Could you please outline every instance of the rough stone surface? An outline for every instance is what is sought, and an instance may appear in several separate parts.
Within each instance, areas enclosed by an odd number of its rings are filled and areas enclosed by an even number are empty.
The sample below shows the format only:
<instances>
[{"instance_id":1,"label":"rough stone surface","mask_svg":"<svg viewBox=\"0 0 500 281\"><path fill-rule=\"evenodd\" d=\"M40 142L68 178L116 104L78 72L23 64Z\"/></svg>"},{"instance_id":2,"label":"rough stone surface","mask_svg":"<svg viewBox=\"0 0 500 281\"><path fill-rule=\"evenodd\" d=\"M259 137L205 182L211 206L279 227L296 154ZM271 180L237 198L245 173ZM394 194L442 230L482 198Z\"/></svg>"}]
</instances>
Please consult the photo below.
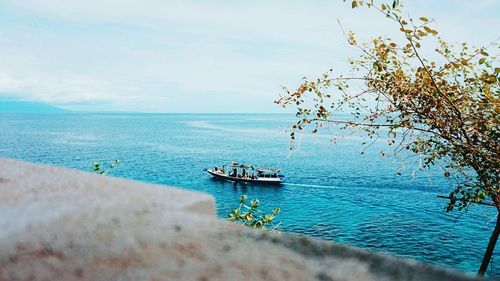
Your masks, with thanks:
<instances>
[{"instance_id":1,"label":"rough stone surface","mask_svg":"<svg viewBox=\"0 0 500 281\"><path fill-rule=\"evenodd\" d=\"M305 280L328 281L381 280L474 280L473 277L406 260L402 260L349 247L306 238L251 230L215 218L214 199L209 195L169 187L145 184L137 182L0 158L0 280L226 280Z\"/></svg>"}]
</instances>

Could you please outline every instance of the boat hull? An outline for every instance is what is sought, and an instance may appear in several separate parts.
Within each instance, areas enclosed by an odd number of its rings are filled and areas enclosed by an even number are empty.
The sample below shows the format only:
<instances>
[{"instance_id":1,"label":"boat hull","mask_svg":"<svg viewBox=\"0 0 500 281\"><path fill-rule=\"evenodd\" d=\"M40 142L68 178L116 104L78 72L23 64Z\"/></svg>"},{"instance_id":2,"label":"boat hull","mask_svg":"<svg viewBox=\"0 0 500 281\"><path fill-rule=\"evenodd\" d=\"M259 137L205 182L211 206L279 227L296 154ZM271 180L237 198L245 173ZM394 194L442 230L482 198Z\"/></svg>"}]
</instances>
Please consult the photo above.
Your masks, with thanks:
<instances>
[{"instance_id":1,"label":"boat hull","mask_svg":"<svg viewBox=\"0 0 500 281\"><path fill-rule=\"evenodd\" d=\"M208 169L205 171L208 173L212 176L217 179L221 179L236 182L249 183L253 184L266 185L281 185L285 177L281 178L277 177L278 178L266 178L261 177L256 179L246 178L234 177L224 174L220 173L220 171L215 171Z\"/></svg>"}]
</instances>

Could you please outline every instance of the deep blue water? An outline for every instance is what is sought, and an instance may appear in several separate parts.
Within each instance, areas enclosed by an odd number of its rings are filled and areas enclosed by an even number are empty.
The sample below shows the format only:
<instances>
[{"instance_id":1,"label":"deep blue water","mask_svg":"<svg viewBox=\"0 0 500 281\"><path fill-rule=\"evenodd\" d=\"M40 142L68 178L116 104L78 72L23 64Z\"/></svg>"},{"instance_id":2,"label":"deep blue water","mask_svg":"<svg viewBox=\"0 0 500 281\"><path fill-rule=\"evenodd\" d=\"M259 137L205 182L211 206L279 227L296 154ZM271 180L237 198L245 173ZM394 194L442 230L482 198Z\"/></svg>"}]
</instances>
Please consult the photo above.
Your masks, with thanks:
<instances>
[{"instance_id":1,"label":"deep blue water","mask_svg":"<svg viewBox=\"0 0 500 281\"><path fill-rule=\"evenodd\" d=\"M279 218L281 231L303 234L426 262L473 273L478 268L494 222L494 210L480 206L473 207L456 222L454 214L444 213L446 201L435 197L439 194L448 194L454 185L438 171L417 172L413 177L410 163L398 177L396 172L400 165L393 157L380 157L380 151L391 152L384 139L378 140L361 155L363 138L352 134L331 145L328 135L300 136L300 148L290 153L288 135L284 132L294 121L293 116L281 115L218 114L102 114L80 113L44 114L5 114L0 114L0 157L14 158L90 171L92 162L99 161L107 163L119 158L122 163L112 174L116 176L169 185L210 193L216 198L218 214L223 217L237 206L238 198L243 194L261 200L263 209L282 208ZM287 177L286 183L280 187L260 187L213 180L203 172L203 168L230 163L232 159L261 166L274 166L282 168ZM496 250L489 276L500 278L500 252Z\"/></svg>"}]
</instances>

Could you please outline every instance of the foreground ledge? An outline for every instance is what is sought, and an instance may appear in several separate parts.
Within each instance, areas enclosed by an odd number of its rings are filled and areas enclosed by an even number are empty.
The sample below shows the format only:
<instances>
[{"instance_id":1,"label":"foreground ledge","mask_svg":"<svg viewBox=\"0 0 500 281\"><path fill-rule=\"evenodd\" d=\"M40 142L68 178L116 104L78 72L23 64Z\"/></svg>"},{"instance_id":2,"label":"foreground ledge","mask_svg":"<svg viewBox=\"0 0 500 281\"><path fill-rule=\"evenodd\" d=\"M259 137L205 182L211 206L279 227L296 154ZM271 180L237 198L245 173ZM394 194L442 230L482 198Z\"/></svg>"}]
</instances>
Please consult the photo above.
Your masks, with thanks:
<instances>
[{"instance_id":1,"label":"foreground ledge","mask_svg":"<svg viewBox=\"0 0 500 281\"><path fill-rule=\"evenodd\" d=\"M308 238L252 230L216 219L214 199L207 194L86 173L78 171L35 164L0 158L0 280L227 280L316 280L320 281L385 280L479 280L474 277L436 267Z\"/></svg>"}]
</instances>

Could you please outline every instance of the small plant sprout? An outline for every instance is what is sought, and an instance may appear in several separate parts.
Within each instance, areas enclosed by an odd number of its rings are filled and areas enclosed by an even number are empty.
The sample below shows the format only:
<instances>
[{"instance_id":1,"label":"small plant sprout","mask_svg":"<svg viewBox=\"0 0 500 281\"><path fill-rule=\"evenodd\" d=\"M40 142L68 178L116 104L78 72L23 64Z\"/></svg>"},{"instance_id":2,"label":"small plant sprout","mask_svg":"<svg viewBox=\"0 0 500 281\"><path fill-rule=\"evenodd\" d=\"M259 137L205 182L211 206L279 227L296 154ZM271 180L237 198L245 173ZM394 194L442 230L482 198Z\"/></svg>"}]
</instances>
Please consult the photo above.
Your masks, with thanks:
<instances>
[{"instance_id":1,"label":"small plant sprout","mask_svg":"<svg viewBox=\"0 0 500 281\"><path fill-rule=\"evenodd\" d=\"M92 166L93 172L98 173L96 174L104 175L108 174L115 168L120 164L120 161L116 159L112 161L112 163L107 166L107 168L104 168L104 165L99 162L94 162Z\"/></svg>"},{"instance_id":2,"label":"small plant sprout","mask_svg":"<svg viewBox=\"0 0 500 281\"><path fill-rule=\"evenodd\" d=\"M280 208L274 208L270 214L266 214L261 210L259 209L260 205L260 201L257 199L250 200L250 204L247 203L248 197L247 195L242 195L239 200L239 207L228 214L228 218L230 221L239 223L252 228L262 229L267 230L274 230L278 227L280 223L274 225L273 221L278 213L282 212Z\"/></svg>"}]
</instances>

